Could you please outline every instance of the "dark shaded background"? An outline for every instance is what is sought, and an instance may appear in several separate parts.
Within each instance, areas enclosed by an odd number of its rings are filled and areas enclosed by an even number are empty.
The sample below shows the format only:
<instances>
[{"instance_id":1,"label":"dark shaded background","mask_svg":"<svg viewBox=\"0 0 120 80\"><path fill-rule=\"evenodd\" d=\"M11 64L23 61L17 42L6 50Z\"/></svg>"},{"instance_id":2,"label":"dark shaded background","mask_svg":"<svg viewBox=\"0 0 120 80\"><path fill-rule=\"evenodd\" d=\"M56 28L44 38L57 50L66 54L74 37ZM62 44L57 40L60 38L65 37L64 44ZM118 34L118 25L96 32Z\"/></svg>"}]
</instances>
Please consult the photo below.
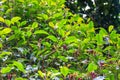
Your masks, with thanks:
<instances>
[{"instance_id":1,"label":"dark shaded background","mask_svg":"<svg viewBox=\"0 0 120 80\"><path fill-rule=\"evenodd\" d=\"M94 21L95 25L95 27L105 27L103 28L107 29L109 25L114 25L116 30L120 32L120 27L119 29L120 25L120 3L119 5L120 1L118 0L66 0L66 1L65 5L69 8L70 8L71 11L76 14L80 14L81 16L85 16L86 14L86 17L84 17L85 19L90 18Z\"/></svg>"}]
</instances>

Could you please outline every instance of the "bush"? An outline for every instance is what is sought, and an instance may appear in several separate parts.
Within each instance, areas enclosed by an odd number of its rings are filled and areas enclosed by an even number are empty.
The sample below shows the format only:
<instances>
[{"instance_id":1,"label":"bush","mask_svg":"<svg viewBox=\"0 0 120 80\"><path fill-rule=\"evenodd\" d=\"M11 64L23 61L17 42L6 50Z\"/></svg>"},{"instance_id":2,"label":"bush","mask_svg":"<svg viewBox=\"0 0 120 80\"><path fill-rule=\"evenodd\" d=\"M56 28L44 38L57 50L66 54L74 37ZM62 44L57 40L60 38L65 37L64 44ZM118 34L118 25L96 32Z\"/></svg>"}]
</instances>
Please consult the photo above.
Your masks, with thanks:
<instances>
[{"instance_id":1,"label":"bush","mask_svg":"<svg viewBox=\"0 0 120 80\"><path fill-rule=\"evenodd\" d=\"M114 30L112 25L110 25L107 32L104 28L100 28L99 32L96 32L97 28L94 28L94 22L89 19L86 21L77 14L73 14L64 6L65 0L35 0L31 1L27 0L20 0L12 1L2 0L1 11L2 9L0 20L1 24L0 31L0 62L1 60L0 67L0 79L5 79L5 80L9 79L18 80L28 80L26 79L35 80L39 79L46 80L66 80L64 79L77 80L87 79L89 80L93 79L104 78L108 80L120 79L120 68L119 70L120 62L120 41L119 34Z\"/></svg>"}]
</instances>

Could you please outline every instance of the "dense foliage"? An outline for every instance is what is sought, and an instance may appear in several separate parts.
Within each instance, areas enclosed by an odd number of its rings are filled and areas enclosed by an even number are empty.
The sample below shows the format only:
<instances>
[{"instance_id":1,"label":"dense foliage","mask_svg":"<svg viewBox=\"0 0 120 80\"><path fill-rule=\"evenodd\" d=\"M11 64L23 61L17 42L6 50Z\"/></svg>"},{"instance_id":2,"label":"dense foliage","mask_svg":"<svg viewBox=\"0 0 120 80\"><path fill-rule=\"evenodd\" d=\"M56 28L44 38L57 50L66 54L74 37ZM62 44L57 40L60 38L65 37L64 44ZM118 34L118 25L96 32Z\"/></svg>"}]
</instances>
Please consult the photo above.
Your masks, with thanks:
<instances>
[{"instance_id":1,"label":"dense foliage","mask_svg":"<svg viewBox=\"0 0 120 80\"><path fill-rule=\"evenodd\" d=\"M107 29L109 25L114 25L117 30L119 29L120 23L120 0L65 0L67 1L66 4L67 7L71 9L70 10L74 13L76 13L82 15L82 16L91 18L94 22L95 23L95 27L103 27Z\"/></svg>"},{"instance_id":2,"label":"dense foliage","mask_svg":"<svg viewBox=\"0 0 120 80\"><path fill-rule=\"evenodd\" d=\"M2 0L0 3L0 59L0 80L12 80L10 79L17 80L99 80L99 78L107 80L119 80L120 78L120 35L114 30L114 26L110 25L107 31L103 28L99 28L99 32L96 32L97 28L94 28L94 22L89 19L85 20L77 14L71 13L68 8L65 7L65 0Z\"/></svg>"}]
</instances>

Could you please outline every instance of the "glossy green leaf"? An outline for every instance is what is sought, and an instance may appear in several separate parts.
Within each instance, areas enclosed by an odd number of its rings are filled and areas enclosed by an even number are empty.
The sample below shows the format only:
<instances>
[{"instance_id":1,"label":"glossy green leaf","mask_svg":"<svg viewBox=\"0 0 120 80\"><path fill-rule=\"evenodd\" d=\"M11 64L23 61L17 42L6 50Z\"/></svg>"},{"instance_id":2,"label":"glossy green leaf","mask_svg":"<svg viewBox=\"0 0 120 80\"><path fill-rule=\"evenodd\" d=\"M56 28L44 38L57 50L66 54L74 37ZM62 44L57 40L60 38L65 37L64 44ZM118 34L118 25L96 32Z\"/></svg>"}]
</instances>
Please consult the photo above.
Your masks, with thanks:
<instances>
[{"instance_id":1,"label":"glossy green leaf","mask_svg":"<svg viewBox=\"0 0 120 80\"><path fill-rule=\"evenodd\" d=\"M5 67L1 69L1 73L4 74L9 73L11 71L11 67Z\"/></svg>"},{"instance_id":2,"label":"glossy green leaf","mask_svg":"<svg viewBox=\"0 0 120 80\"><path fill-rule=\"evenodd\" d=\"M7 28L3 29L0 33L0 35L7 34L11 32L11 28Z\"/></svg>"}]
</instances>

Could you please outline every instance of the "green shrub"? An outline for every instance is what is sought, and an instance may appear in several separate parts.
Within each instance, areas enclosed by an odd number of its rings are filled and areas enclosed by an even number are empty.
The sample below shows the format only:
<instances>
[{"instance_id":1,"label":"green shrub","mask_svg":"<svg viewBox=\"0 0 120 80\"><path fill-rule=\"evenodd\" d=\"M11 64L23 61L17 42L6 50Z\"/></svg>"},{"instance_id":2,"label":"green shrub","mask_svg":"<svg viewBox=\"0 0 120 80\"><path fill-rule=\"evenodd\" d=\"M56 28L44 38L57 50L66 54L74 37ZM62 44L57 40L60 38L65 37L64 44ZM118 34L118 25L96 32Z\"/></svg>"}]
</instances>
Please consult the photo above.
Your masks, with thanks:
<instances>
[{"instance_id":1,"label":"green shrub","mask_svg":"<svg viewBox=\"0 0 120 80\"><path fill-rule=\"evenodd\" d=\"M5 11L1 12L0 22L0 62L1 60L0 67L0 79L5 79L24 80L28 79L33 80L38 78L44 80L54 80L54 78L59 78L60 80L64 80L67 78L74 80L72 79L89 79L89 80L97 77L102 76L109 80L114 80L119 79L120 71L119 67L120 65L120 41L119 34L114 30L112 24L110 27L109 25L108 33L104 28L100 28L99 32L96 32L97 28L94 28L94 22L89 19L88 19L86 23L80 16L76 14L72 14L68 9L64 7L64 0L35 0L31 1L27 0L21 0L11 1L3 0L3 2L0 8L4 10Z\"/></svg>"}]
</instances>

